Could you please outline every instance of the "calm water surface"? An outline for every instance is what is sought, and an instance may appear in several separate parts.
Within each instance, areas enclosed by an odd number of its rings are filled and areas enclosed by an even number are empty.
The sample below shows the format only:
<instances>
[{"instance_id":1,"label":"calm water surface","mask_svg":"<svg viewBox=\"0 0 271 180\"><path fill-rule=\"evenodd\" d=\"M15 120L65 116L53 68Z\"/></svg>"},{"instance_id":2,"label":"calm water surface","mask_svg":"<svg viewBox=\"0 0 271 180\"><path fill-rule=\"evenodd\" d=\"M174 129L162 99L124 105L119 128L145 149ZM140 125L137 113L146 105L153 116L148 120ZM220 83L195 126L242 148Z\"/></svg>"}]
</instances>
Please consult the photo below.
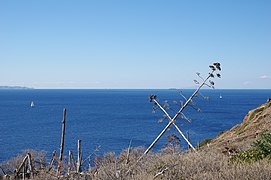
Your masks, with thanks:
<instances>
[{"instance_id":1,"label":"calm water surface","mask_svg":"<svg viewBox=\"0 0 271 180\"><path fill-rule=\"evenodd\" d=\"M169 121L165 119L162 123L157 123L163 116L161 111L157 109L156 113L152 113L152 105L147 98L151 94L156 94L159 100L162 104L167 99L173 109L178 110L178 106L174 105L173 100L179 101L182 98L177 90L37 90L0 90L0 162L6 160L28 148L47 151L49 157L54 149L59 151L61 132L61 125L63 108L67 108L67 122L66 127L65 150L66 156L68 150L72 150L76 153L77 139L82 139L83 156L87 156L93 152L96 147L100 147L97 154L101 155L107 152L112 151L119 153L125 148L129 146L130 140L132 140L132 146L148 146L166 125ZM209 101L202 98L195 98L196 107L203 111L199 113L190 106L183 112L193 121L190 123L182 119L178 119L177 124L183 132L189 131L191 142L195 145L206 138L213 137L222 131L230 128L236 124L241 122L248 111L265 102L267 98L271 97L271 90L202 90L201 94L209 97ZM173 133L179 135L172 126L153 149L157 151L165 144L167 140L166 136ZM183 94L187 97L193 93L193 90L183 90ZM33 100L36 106L31 109L30 104ZM182 147L187 147L182 140ZM219 99L220 93L223 98ZM174 112L170 111L173 117Z\"/></svg>"}]
</instances>

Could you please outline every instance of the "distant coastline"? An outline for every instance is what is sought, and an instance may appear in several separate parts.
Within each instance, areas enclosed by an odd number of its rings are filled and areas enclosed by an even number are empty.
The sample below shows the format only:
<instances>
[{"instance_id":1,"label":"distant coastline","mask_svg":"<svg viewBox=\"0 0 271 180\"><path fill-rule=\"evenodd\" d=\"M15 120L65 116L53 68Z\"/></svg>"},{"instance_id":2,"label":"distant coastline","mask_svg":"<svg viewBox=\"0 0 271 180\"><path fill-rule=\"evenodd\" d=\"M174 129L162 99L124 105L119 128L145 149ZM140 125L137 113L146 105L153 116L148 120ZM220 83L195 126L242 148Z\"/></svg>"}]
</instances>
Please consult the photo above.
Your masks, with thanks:
<instances>
[{"instance_id":1,"label":"distant coastline","mask_svg":"<svg viewBox=\"0 0 271 180\"><path fill-rule=\"evenodd\" d=\"M32 88L20 86L0 86L0 89L34 89Z\"/></svg>"}]
</instances>

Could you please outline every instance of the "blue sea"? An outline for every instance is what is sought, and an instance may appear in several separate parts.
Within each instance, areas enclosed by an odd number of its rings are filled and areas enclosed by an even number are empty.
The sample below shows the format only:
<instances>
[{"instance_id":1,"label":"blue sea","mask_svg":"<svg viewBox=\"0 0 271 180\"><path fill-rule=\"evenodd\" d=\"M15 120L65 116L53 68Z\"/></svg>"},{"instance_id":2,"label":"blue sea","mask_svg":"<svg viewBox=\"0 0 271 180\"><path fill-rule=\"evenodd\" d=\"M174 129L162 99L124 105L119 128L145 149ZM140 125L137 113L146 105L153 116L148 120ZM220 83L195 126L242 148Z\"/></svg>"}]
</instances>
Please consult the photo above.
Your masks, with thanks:
<instances>
[{"instance_id":1,"label":"blue sea","mask_svg":"<svg viewBox=\"0 0 271 180\"><path fill-rule=\"evenodd\" d=\"M149 102L148 96L152 94L156 94L158 100L162 105L167 100L172 110L168 110L173 118L175 111L180 107L172 102L183 100L178 90L170 89L172 90L54 90L25 89L21 90L0 90L0 162L15 156L26 149L45 150L49 158L55 149L59 154L61 135L61 124L64 107L67 109L66 132L64 154L68 155L68 149L76 153L78 139L82 140L83 159L94 152L98 155L102 155L108 152L114 151L117 155L124 149L128 147L130 142L133 147L141 146L148 147L156 137L167 124L168 120L164 118L163 122L157 122L163 117L163 113L158 109L153 113L153 103ZM176 123L184 133L189 132L191 142L195 145L206 138L211 138L216 136L220 132L228 129L241 122L248 111L266 102L266 99L271 97L271 90L207 90L203 89L200 96L194 98L194 104L189 106L182 112L193 121L191 123L182 118L178 118ZM180 137L182 148L186 150L187 146L181 138L173 126L172 126L155 146L153 151L159 151L167 141L166 135L175 134ZM193 92L193 90L181 90L184 96L189 97ZM32 109L30 105L32 100L35 105ZM196 112L199 107L202 112ZM208 100L202 96L209 96ZM221 94L222 99L218 98Z\"/></svg>"}]
</instances>

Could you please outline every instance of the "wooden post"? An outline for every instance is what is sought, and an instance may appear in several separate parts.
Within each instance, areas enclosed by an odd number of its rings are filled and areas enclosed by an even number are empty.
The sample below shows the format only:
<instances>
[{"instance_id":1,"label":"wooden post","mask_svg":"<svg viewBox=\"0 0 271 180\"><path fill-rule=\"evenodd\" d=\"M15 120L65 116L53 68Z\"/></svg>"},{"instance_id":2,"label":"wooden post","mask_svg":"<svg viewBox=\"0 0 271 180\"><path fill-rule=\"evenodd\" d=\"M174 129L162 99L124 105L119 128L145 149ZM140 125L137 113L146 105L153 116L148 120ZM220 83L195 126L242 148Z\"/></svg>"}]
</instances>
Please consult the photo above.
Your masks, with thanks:
<instances>
[{"instance_id":1,"label":"wooden post","mask_svg":"<svg viewBox=\"0 0 271 180\"><path fill-rule=\"evenodd\" d=\"M77 173L80 173L81 171L82 156L81 147L81 140L78 139L78 148L77 163Z\"/></svg>"},{"instance_id":2,"label":"wooden post","mask_svg":"<svg viewBox=\"0 0 271 180\"><path fill-rule=\"evenodd\" d=\"M71 160L73 161L73 165L75 172L76 170L76 162L74 158L73 152L71 150Z\"/></svg>"},{"instance_id":3,"label":"wooden post","mask_svg":"<svg viewBox=\"0 0 271 180\"><path fill-rule=\"evenodd\" d=\"M30 177L34 178L33 167L32 163L31 154L29 153L27 154L28 158L28 167L31 174L30 173Z\"/></svg>"},{"instance_id":4,"label":"wooden post","mask_svg":"<svg viewBox=\"0 0 271 180\"><path fill-rule=\"evenodd\" d=\"M19 173L23 167L28 157L27 155L26 155L23 160L18 169L16 170L17 174L18 176L19 174Z\"/></svg>"},{"instance_id":5,"label":"wooden post","mask_svg":"<svg viewBox=\"0 0 271 180\"><path fill-rule=\"evenodd\" d=\"M25 177L26 172L27 174L27 167L29 171L31 174L30 174L33 178L33 169L32 164L31 155L32 154L28 153L27 154L25 157L17 170L15 170L16 172L16 176L19 177L19 174L22 169L23 171L23 180ZM27 166L26 165L27 162Z\"/></svg>"},{"instance_id":6,"label":"wooden post","mask_svg":"<svg viewBox=\"0 0 271 180\"><path fill-rule=\"evenodd\" d=\"M77 172L77 167L76 162L74 158L73 152L71 150L69 151L68 166L68 175L69 175L72 169L72 165L74 170L75 171Z\"/></svg>"},{"instance_id":7,"label":"wooden post","mask_svg":"<svg viewBox=\"0 0 271 180\"><path fill-rule=\"evenodd\" d=\"M69 150L68 163L68 167L67 174L69 175L70 174L71 166L71 150Z\"/></svg>"},{"instance_id":8,"label":"wooden post","mask_svg":"<svg viewBox=\"0 0 271 180\"><path fill-rule=\"evenodd\" d=\"M22 176L23 180L25 180L26 167L24 163L23 165L23 178Z\"/></svg>"},{"instance_id":9,"label":"wooden post","mask_svg":"<svg viewBox=\"0 0 271 180\"><path fill-rule=\"evenodd\" d=\"M52 156L49 167L48 172L52 169L54 160L55 160L56 155L56 151L54 150L52 154Z\"/></svg>"},{"instance_id":10,"label":"wooden post","mask_svg":"<svg viewBox=\"0 0 271 180\"><path fill-rule=\"evenodd\" d=\"M61 138L60 153L59 158L58 169L58 173L60 170L60 168L62 164L62 162L64 147L65 133L66 117L66 108L64 108L63 113L62 128L62 134Z\"/></svg>"},{"instance_id":11,"label":"wooden post","mask_svg":"<svg viewBox=\"0 0 271 180\"><path fill-rule=\"evenodd\" d=\"M125 164L128 164L130 160L129 159L131 148L132 139L131 141L130 139L130 143L128 148L127 151L126 161Z\"/></svg>"}]
</instances>

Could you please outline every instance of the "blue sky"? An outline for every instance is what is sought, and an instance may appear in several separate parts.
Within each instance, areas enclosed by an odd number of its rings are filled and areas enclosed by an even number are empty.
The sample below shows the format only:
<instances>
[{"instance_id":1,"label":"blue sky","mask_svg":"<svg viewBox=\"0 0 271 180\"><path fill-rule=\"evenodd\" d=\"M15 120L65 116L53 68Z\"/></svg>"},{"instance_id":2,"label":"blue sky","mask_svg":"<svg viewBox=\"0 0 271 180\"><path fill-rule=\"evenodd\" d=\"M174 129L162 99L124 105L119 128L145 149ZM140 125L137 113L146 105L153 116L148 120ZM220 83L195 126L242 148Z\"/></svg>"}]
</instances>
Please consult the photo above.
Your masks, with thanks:
<instances>
[{"instance_id":1,"label":"blue sky","mask_svg":"<svg viewBox=\"0 0 271 180\"><path fill-rule=\"evenodd\" d=\"M142 0L131 1L123 0L70 1L66 0L26 1L2 1L0 3L0 86L9 85L16 85L40 88L186 88L193 87L193 81L196 77L195 73L208 74L208 65L219 60L222 66L222 79L216 80L217 88L271 88L271 1L256 0L192 1L186 0L182 1Z\"/></svg>"}]
</instances>

